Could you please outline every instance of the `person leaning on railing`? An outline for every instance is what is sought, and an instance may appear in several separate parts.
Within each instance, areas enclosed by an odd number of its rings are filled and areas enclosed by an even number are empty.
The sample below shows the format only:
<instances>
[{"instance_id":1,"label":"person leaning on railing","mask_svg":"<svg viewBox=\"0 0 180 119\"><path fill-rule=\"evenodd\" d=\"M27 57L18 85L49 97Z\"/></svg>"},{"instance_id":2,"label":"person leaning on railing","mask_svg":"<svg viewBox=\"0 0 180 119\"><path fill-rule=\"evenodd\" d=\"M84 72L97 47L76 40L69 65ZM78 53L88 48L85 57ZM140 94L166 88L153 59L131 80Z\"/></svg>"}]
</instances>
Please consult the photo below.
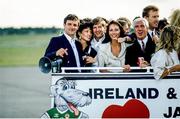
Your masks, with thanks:
<instances>
[{"instance_id":1,"label":"person leaning on railing","mask_svg":"<svg viewBox=\"0 0 180 119\"><path fill-rule=\"evenodd\" d=\"M112 20L113 21L110 21L107 27L107 32L106 30L107 35L106 36L107 38L110 42L103 44L100 45L97 57L98 65L100 67L123 67L124 69L115 70L111 69L104 69L99 71L104 72L126 72L130 71L130 65L125 65L125 59L126 49L128 45L124 42L119 42L119 39L123 37L124 37L124 31L121 25L116 21Z\"/></svg>"},{"instance_id":2,"label":"person leaning on railing","mask_svg":"<svg viewBox=\"0 0 180 119\"><path fill-rule=\"evenodd\" d=\"M93 49L90 43L92 38L92 23L91 21L87 21L81 20L79 28L76 35L77 35L77 37L79 40L82 46L83 54L84 66L87 67L91 67L95 65L97 52L96 51L94 48Z\"/></svg>"},{"instance_id":3,"label":"person leaning on railing","mask_svg":"<svg viewBox=\"0 0 180 119\"><path fill-rule=\"evenodd\" d=\"M81 44L78 40L77 42L76 33L79 27L79 19L76 15L72 14L68 14L64 19L64 32L61 36L57 36L52 38L51 39L47 48L44 56L49 58L52 60L53 60L59 57L63 59L62 67L80 67L84 66L84 61L83 63L82 54ZM77 71L78 72L81 70Z\"/></svg>"},{"instance_id":4,"label":"person leaning on railing","mask_svg":"<svg viewBox=\"0 0 180 119\"><path fill-rule=\"evenodd\" d=\"M127 47L125 58L125 64L129 64L132 67L136 67L138 66L142 68L149 66L151 57L155 50L156 45L155 44L152 40L152 39L148 33L148 29L149 25L146 19L145 18L137 17L136 17L133 22L133 26L135 35L133 36L134 42L132 46Z\"/></svg>"},{"instance_id":5,"label":"person leaning on railing","mask_svg":"<svg viewBox=\"0 0 180 119\"><path fill-rule=\"evenodd\" d=\"M177 52L179 52L180 50L180 27L179 27L168 25L163 30L161 34L159 44L158 42L157 47L156 51L157 51L154 55L151 60L151 64L154 70L154 75L155 79L161 79L165 77L173 72L178 71L180 71L180 61L179 61Z\"/></svg>"}]
</instances>

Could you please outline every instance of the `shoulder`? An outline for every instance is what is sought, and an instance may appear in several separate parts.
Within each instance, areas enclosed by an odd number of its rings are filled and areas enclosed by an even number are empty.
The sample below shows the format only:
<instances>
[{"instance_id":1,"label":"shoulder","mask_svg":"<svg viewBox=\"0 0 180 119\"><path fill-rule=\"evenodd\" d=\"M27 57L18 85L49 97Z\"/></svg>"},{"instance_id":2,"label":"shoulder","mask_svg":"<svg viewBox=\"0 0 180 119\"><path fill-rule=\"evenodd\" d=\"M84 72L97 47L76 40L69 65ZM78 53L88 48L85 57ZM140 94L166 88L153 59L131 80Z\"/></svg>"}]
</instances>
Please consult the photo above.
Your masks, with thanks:
<instances>
[{"instance_id":1,"label":"shoulder","mask_svg":"<svg viewBox=\"0 0 180 119\"><path fill-rule=\"evenodd\" d=\"M67 38L63 35L60 36L56 36L51 38L51 41L63 41L59 39L65 39Z\"/></svg>"},{"instance_id":2,"label":"shoulder","mask_svg":"<svg viewBox=\"0 0 180 119\"><path fill-rule=\"evenodd\" d=\"M102 44L109 43L110 41L105 35L104 37L104 41L103 39Z\"/></svg>"},{"instance_id":3,"label":"shoulder","mask_svg":"<svg viewBox=\"0 0 180 119\"><path fill-rule=\"evenodd\" d=\"M82 45L79 40L75 40L75 43L78 48L82 49Z\"/></svg>"},{"instance_id":4,"label":"shoulder","mask_svg":"<svg viewBox=\"0 0 180 119\"><path fill-rule=\"evenodd\" d=\"M95 57L97 54L97 52L94 48L90 47L91 49L91 54Z\"/></svg>"},{"instance_id":5,"label":"shoulder","mask_svg":"<svg viewBox=\"0 0 180 119\"><path fill-rule=\"evenodd\" d=\"M97 53L97 52L92 46L91 48L92 52Z\"/></svg>"},{"instance_id":6,"label":"shoulder","mask_svg":"<svg viewBox=\"0 0 180 119\"><path fill-rule=\"evenodd\" d=\"M105 50L109 49L110 45L110 42L106 43L100 44L100 49L98 50L107 51Z\"/></svg>"},{"instance_id":7,"label":"shoulder","mask_svg":"<svg viewBox=\"0 0 180 119\"><path fill-rule=\"evenodd\" d=\"M155 52L154 56L157 57L161 56L160 57L167 55L165 54L167 54L165 50L163 49L158 50L160 51Z\"/></svg>"},{"instance_id":8,"label":"shoulder","mask_svg":"<svg viewBox=\"0 0 180 119\"><path fill-rule=\"evenodd\" d=\"M133 43L130 43L122 42L121 45L123 48L127 48L133 45Z\"/></svg>"},{"instance_id":9,"label":"shoulder","mask_svg":"<svg viewBox=\"0 0 180 119\"><path fill-rule=\"evenodd\" d=\"M148 36L148 40L147 43L149 43L155 46L155 43L151 37L149 33L146 35Z\"/></svg>"},{"instance_id":10,"label":"shoulder","mask_svg":"<svg viewBox=\"0 0 180 119\"><path fill-rule=\"evenodd\" d=\"M75 43L79 45L80 44L81 44L79 40L77 40L79 39L75 40Z\"/></svg>"},{"instance_id":11,"label":"shoulder","mask_svg":"<svg viewBox=\"0 0 180 119\"><path fill-rule=\"evenodd\" d=\"M135 40L133 44L132 42L132 44L127 46L127 50L133 50L137 49L137 48L139 45L137 40Z\"/></svg>"},{"instance_id":12,"label":"shoulder","mask_svg":"<svg viewBox=\"0 0 180 119\"><path fill-rule=\"evenodd\" d=\"M160 49L160 50L154 53L151 59L151 63L156 62L161 62L165 60L167 56L167 54L165 50L164 49Z\"/></svg>"}]
</instances>

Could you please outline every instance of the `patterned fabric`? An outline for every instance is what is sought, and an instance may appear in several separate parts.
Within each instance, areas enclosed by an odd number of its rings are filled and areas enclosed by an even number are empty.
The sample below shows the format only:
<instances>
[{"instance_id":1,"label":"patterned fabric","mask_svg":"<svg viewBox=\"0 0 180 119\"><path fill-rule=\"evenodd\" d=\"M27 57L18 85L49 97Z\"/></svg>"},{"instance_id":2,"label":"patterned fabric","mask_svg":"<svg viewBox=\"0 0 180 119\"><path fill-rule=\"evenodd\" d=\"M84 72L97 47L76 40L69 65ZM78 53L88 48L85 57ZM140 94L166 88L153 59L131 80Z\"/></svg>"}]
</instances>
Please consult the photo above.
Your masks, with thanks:
<instances>
[{"instance_id":1,"label":"patterned fabric","mask_svg":"<svg viewBox=\"0 0 180 119\"><path fill-rule=\"evenodd\" d=\"M62 119L67 118L79 118L81 115L81 111L77 117L74 113L75 112L69 111L71 110L67 110L63 112L62 112L56 108L53 108L51 109L46 112L50 119L51 118L64 118Z\"/></svg>"}]
</instances>

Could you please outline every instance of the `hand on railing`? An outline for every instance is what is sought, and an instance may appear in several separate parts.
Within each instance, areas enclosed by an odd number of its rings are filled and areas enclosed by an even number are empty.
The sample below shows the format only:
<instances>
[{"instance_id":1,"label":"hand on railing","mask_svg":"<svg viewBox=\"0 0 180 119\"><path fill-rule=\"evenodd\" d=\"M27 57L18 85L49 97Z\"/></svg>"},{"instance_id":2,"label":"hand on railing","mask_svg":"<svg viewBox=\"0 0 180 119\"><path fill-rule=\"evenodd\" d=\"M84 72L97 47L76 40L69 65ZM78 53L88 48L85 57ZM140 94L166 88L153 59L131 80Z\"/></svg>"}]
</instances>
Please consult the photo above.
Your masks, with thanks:
<instances>
[{"instance_id":1,"label":"hand on railing","mask_svg":"<svg viewBox=\"0 0 180 119\"><path fill-rule=\"evenodd\" d=\"M123 69L124 67L123 72L127 72L131 71L131 69L130 65L125 65L124 64Z\"/></svg>"}]
</instances>

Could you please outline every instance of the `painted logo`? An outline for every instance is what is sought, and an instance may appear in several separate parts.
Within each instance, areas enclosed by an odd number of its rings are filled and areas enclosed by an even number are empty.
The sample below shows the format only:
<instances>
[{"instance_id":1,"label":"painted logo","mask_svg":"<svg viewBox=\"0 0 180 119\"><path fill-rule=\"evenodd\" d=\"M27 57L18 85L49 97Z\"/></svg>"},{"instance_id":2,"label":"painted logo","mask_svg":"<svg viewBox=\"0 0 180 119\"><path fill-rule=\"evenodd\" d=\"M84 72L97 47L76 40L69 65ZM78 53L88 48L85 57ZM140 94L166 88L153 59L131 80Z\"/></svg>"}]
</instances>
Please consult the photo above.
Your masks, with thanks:
<instances>
[{"instance_id":1,"label":"painted logo","mask_svg":"<svg viewBox=\"0 0 180 119\"><path fill-rule=\"evenodd\" d=\"M54 95L55 106L43 114L41 118L77 118L88 118L89 116L85 113L77 109L79 108L76 107L83 107L88 105L91 104L91 100L92 101L87 92L82 91L75 88L76 84L77 83L73 80L67 80L64 78L60 78L56 83L56 84L51 86L51 92L53 97Z\"/></svg>"},{"instance_id":2,"label":"painted logo","mask_svg":"<svg viewBox=\"0 0 180 119\"><path fill-rule=\"evenodd\" d=\"M150 113L149 110L145 104L139 100L135 99L130 99L132 100L128 100L124 105L125 106L115 105L111 105L107 107L104 111L102 115L102 118L148 118L150 117Z\"/></svg>"}]
</instances>

